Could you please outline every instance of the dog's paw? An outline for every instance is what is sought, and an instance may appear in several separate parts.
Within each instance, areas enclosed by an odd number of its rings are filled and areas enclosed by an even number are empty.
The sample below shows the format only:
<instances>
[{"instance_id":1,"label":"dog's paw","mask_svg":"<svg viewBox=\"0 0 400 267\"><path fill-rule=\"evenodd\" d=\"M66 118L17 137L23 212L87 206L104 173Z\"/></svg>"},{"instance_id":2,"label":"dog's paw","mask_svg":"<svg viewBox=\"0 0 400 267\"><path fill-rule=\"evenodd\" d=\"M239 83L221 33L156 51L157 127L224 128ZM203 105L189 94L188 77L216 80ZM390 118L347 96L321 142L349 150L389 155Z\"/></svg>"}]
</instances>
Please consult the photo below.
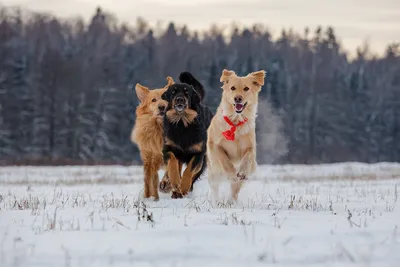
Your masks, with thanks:
<instances>
[{"instance_id":1,"label":"dog's paw","mask_svg":"<svg viewBox=\"0 0 400 267\"><path fill-rule=\"evenodd\" d=\"M229 175L228 177L229 181L235 183L240 181L239 177L236 175Z\"/></svg>"},{"instance_id":2,"label":"dog's paw","mask_svg":"<svg viewBox=\"0 0 400 267\"><path fill-rule=\"evenodd\" d=\"M236 175L238 179L238 181L241 181L248 180L248 178L247 174L246 174L243 172L238 172L240 173L236 173L238 174Z\"/></svg>"},{"instance_id":3,"label":"dog's paw","mask_svg":"<svg viewBox=\"0 0 400 267\"><path fill-rule=\"evenodd\" d=\"M159 185L159 191L165 193L169 193L171 191L172 187L169 181L170 180L162 180Z\"/></svg>"},{"instance_id":4,"label":"dog's paw","mask_svg":"<svg viewBox=\"0 0 400 267\"><path fill-rule=\"evenodd\" d=\"M145 189L143 193L143 196L141 196L145 199L147 199L151 197L150 191Z\"/></svg>"},{"instance_id":5,"label":"dog's paw","mask_svg":"<svg viewBox=\"0 0 400 267\"><path fill-rule=\"evenodd\" d=\"M173 190L171 198L175 199L179 199L184 197L183 196L180 192L174 191Z\"/></svg>"}]
</instances>

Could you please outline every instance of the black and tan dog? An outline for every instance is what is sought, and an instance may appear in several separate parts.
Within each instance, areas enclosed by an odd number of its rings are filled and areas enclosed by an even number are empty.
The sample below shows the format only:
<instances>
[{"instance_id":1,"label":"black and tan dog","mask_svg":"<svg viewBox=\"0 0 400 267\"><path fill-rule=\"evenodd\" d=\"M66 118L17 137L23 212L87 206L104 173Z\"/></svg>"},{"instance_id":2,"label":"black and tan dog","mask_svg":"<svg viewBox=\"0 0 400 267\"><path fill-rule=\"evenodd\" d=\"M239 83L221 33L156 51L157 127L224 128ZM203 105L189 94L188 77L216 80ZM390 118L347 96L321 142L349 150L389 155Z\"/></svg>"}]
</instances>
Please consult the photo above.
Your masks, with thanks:
<instances>
[{"instance_id":1,"label":"black and tan dog","mask_svg":"<svg viewBox=\"0 0 400 267\"><path fill-rule=\"evenodd\" d=\"M168 101L168 105L164 119L164 146L163 150L164 160L167 166L167 174L160 184L160 191L169 192L172 188L172 198L181 198L189 193L193 188L193 183L199 178L206 168L206 158L207 130L213 116L211 110L202 103L205 94L203 86L188 72L183 72L179 77L181 83L176 83L169 86L166 92L162 95L162 99ZM182 164L188 165L181 176Z\"/></svg>"}]
</instances>

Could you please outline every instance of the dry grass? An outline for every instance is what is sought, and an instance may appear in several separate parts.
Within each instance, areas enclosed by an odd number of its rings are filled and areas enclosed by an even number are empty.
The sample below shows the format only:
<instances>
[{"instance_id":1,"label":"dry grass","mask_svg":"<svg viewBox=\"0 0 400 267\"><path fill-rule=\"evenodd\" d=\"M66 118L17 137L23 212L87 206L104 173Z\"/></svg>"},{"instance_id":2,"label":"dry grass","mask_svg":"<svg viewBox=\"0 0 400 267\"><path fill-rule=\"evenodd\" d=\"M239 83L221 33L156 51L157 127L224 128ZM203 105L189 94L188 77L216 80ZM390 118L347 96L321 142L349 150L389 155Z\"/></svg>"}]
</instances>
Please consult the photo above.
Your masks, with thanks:
<instances>
[{"instance_id":1,"label":"dry grass","mask_svg":"<svg viewBox=\"0 0 400 267\"><path fill-rule=\"evenodd\" d=\"M241 204L231 205L224 198L214 206L203 193L196 193L190 198L179 200L162 199L158 202L141 201L139 197L141 185L136 184L131 187L112 185L67 187L68 186L7 186L0 190L0 208L10 222L10 227L18 230L0 234L0 267L3 259L12 266L24 266L32 255L41 261L49 255L45 253L29 254L28 247L47 238L53 242L48 246L57 247L62 252L58 255L66 266L73 266L79 254L79 247L65 245L62 240L70 234L80 238L88 244L93 235L102 236L102 244L117 235L122 239L118 245L121 249L117 254L100 246L95 248L109 258L118 257L122 261L137 263L138 259L150 254L137 247L133 249L138 239L129 239L141 231L146 233L139 242L141 247L147 245L150 251L162 239L161 245L154 249L162 255L169 249L165 244L175 247L186 240L191 240L185 246L202 247L202 251L207 251L208 245L221 242L224 246L231 246L222 240L213 240L213 234L209 234L210 230L227 232L226 238L236 243L234 249L243 253L243 257L252 264L252 260L262 263L276 263L284 265L291 261L300 260L307 264L311 254L320 257L330 255L326 262L353 263L362 264L363 260L359 253L352 248L362 242L367 242L372 248L385 249L392 243L398 242L397 229L391 219L397 216L398 183L391 181L338 181L323 183L311 183L273 182L266 184L259 182L249 182L250 191L244 188L245 195L241 195ZM318 247L331 242L331 236L337 238L331 252L318 251ZM229 262L232 252L217 249L218 256ZM21 233L33 233L35 242L29 243ZM4 239L16 245L8 245L8 250L3 249ZM303 241L305 237L311 251L305 251ZM377 235L377 238L366 239L364 233ZM203 252L211 257L203 259L212 260L213 252ZM316 241L315 233L325 233ZM152 239L145 240L148 235L156 232ZM207 186L206 181L201 181L199 187ZM206 240L204 245L195 241ZM181 260L187 257L176 254ZM230 239L229 235L236 236L236 239ZM53 236L58 236L60 240L52 239ZM242 252L250 248L253 252ZM367 262L376 263L367 258Z\"/></svg>"},{"instance_id":2,"label":"dry grass","mask_svg":"<svg viewBox=\"0 0 400 267\"><path fill-rule=\"evenodd\" d=\"M54 186L61 185L70 186L87 185L91 185L96 184L100 185L127 184L131 184L142 183L142 181L135 179L114 178L112 177L102 177L94 179L86 178L80 178L65 180L48 181L40 180L30 180L8 181L0 181L0 185L35 185L39 186L50 185L56 185Z\"/></svg>"}]
</instances>

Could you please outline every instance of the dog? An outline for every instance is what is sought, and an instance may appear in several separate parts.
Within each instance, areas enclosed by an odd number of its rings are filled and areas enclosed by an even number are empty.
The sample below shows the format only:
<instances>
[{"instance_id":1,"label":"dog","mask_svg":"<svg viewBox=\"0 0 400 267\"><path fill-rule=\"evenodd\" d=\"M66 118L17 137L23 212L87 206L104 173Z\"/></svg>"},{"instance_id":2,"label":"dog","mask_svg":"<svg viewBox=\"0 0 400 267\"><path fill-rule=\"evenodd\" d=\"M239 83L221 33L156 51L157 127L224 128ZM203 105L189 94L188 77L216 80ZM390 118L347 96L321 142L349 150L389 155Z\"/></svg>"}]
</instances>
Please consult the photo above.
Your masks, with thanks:
<instances>
[{"instance_id":1,"label":"dog","mask_svg":"<svg viewBox=\"0 0 400 267\"><path fill-rule=\"evenodd\" d=\"M214 202L218 200L220 182L222 177L226 177L231 183L231 195L228 201L230 205L237 201L239 192L245 180L256 171L256 144L255 125L258 103L258 96L265 79L265 71L263 70L251 73L244 77L238 77L234 71L224 69L220 78L223 90L221 102L208 130L207 152L208 166L208 179L212 197Z\"/></svg>"},{"instance_id":2,"label":"dog","mask_svg":"<svg viewBox=\"0 0 400 267\"><path fill-rule=\"evenodd\" d=\"M206 158L207 128L209 127L213 114L210 109L202 103L205 95L204 89L200 82L189 72L182 72L179 77L180 83L176 83L169 86L167 91L162 95L162 99L167 101L168 105L164 119L164 146L163 151L164 159L167 169L165 177L160 184L160 190L164 192L172 191L172 198L181 198L193 190L193 185L199 178L205 170L207 163ZM183 163L188 165L181 176Z\"/></svg>"},{"instance_id":3,"label":"dog","mask_svg":"<svg viewBox=\"0 0 400 267\"><path fill-rule=\"evenodd\" d=\"M136 109L136 118L134 127L131 134L131 141L137 145L140 151L140 155L144 165L144 198L154 197L154 201L159 199L158 188L158 183L159 179L158 174L158 170L162 168L164 162L163 159L163 120L168 103L162 96L167 90L168 86L174 83L173 79L171 77L167 77L168 84L163 88L151 90L148 88L138 83L135 87L136 94L140 102L140 103Z\"/></svg>"}]
</instances>

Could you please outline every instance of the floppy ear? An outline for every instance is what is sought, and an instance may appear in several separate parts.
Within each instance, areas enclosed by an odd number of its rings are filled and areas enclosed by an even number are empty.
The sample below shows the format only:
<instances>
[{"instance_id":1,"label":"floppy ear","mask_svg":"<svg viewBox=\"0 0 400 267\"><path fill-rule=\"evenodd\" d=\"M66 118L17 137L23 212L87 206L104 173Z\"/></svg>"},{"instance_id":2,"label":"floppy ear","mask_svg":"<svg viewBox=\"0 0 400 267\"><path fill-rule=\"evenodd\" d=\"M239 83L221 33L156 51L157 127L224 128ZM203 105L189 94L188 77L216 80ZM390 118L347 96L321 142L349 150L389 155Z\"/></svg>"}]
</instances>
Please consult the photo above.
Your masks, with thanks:
<instances>
[{"instance_id":1,"label":"floppy ear","mask_svg":"<svg viewBox=\"0 0 400 267\"><path fill-rule=\"evenodd\" d=\"M233 74L235 74L235 72L233 71L224 69L222 72L222 74L220 78L220 82L224 82L224 83L228 81L230 76Z\"/></svg>"},{"instance_id":2,"label":"floppy ear","mask_svg":"<svg viewBox=\"0 0 400 267\"><path fill-rule=\"evenodd\" d=\"M264 84L265 76L266 72L264 70L260 70L260 71L250 73L251 76L253 80L253 84L259 86L263 86Z\"/></svg>"},{"instance_id":3,"label":"floppy ear","mask_svg":"<svg viewBox=\"0 0 400 267\"><path fill-rule=\"evenodd\" d=\"M168 76L167 79L167 85L164 87L168 87L174 84L175 84L175 83L172 77Z\"/></svg>"},{"instance_id":4,"label":"floppy ear","mask_svg":"<svg viewBox=\"0 0 400 267\"><path fill-rule=\"evenodd\" d=\"M190 102L191 100L191 104L196 104L200 103L201 99L201 98L198 92L192 87L192 92Z\"/></svg>"},{"instance_id":5,"label":"floppy ear","mask_svg":"<svg viewBox=\"0 0 400 267\"><path fill-rule=\"evenodd\" d=\"M150 90L147 87L140 85L138 82L135 87L136 94L140 101L143 102L146 98L148 95Z\"/></svg>"}]
</instances>

